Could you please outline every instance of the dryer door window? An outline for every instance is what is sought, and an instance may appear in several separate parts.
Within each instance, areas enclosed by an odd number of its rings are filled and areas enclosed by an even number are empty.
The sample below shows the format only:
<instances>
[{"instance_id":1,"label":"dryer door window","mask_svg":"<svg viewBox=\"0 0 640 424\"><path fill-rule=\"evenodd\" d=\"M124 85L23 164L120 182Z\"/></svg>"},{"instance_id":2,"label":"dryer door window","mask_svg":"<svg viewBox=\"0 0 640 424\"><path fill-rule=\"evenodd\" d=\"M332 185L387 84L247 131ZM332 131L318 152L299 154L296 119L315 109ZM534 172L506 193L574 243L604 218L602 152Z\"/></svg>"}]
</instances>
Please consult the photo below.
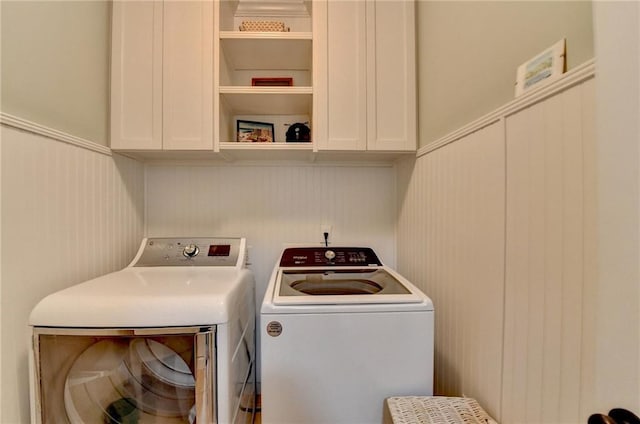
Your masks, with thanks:
<instances>
[{"instance_id":1,"label":"dryer door window","mask_svg":"<svg viewBox=\"0 0 640 424\"><path fill-rule=\"evenodd\" d=\"M109 424L150 423L188 423L213 421L214 330L204 331L197 329L180 329L178 334L159 334L163 329L138 331L130 330L85 334L91 330L57 332L36 329L35 339L36 353L36 376L39 387L37 405L42 423L105 423Z\"/></svg>"}]
</instances>

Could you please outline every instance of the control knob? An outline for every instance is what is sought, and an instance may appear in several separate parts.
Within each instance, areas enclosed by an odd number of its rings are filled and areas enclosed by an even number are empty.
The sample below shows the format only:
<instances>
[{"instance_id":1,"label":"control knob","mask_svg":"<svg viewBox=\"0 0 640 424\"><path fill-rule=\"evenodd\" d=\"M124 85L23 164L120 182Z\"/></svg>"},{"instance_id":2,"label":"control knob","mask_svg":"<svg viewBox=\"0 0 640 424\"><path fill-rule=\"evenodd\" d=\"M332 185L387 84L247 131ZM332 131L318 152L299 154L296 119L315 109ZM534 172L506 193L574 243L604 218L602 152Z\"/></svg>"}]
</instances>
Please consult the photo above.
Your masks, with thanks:
<instances>
[{"instance_id":1,"label":"control knob","mask_svg":"<svg viewBox=\"0 0 640 424\"><path fill-rule=\"evenodd\" d=\"M330 262L334 261L333 260L336 256L335 252L332 250L326 250L324 254L325 258Z\"/></svg>"},{"instance_id":2,"label":"control knob","mask_svg":"<svg viewBox=\"0 0 640 424\"><path fill-rule=\"evenodd\" d=\"M199 249L197 245L193 244L188 244L190 245L185 246L183 250L183 255L188 258L192 258L198 255L199 251Z\"/></svg>"}]
</instances>

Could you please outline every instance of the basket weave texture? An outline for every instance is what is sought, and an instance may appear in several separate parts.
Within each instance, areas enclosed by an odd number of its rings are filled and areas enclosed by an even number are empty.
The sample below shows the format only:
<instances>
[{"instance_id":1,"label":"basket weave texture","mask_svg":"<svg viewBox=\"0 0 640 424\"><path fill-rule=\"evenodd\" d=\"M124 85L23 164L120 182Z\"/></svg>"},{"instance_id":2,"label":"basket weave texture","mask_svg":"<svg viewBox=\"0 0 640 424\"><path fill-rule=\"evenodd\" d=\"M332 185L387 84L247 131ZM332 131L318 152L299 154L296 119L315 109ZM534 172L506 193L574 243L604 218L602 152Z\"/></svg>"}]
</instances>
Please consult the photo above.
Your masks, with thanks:
<instances>
[{"instance_id":1,"label":"basket weave texture","mask_svg":"<svg viewBox=\"0 0 640 424\"><path fill-rule=\"evenodd\" d=\"M284 22L272 21L243 21L240 26L240 31L266 32L286 32Z\"/></svg>"},{"instance_id":2,"label":"basket weave texture","mask_svg":"<svg viewBox=\"0 0 640 424\"><path fill-rule=\"evenodd\" d=\"M405 396L401 397L391 397L386 400L393 424L498 424L494 419L485 412L475 399L458 397L424 396Z\"/></svg>"}]
</instances>

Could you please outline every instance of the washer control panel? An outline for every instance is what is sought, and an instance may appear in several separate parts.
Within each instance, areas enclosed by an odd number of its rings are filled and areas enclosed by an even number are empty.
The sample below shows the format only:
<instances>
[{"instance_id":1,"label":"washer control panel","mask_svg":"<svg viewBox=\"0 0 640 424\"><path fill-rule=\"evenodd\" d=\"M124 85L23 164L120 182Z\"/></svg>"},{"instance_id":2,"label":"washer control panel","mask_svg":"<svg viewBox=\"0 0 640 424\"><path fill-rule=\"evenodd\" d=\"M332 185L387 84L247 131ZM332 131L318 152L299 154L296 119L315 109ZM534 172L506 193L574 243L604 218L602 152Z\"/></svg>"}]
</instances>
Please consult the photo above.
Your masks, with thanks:
<instances>
[{"instance_id":1,"label":"washer control panel","mask_svg":"<svg viewBox=\"0 0 640 424\"><path fill-rule=\"evenodd\" d=\"M237 266L241 243L241 238L148 238L137 261L133 266L138 267L169 266Z\"/></svg>"},{"instance_id":2,"label":"washer control panel","mask_svg":"<svg viewBox=\"0 0 640 424\"><path fill-rule=\"evenodd\" d=\"M371 248L355 247L297 247L285 249L282 255L280 263L280 267L302 267L325 266L382 266L381 262Z\"/></svg>"}]
</instances>

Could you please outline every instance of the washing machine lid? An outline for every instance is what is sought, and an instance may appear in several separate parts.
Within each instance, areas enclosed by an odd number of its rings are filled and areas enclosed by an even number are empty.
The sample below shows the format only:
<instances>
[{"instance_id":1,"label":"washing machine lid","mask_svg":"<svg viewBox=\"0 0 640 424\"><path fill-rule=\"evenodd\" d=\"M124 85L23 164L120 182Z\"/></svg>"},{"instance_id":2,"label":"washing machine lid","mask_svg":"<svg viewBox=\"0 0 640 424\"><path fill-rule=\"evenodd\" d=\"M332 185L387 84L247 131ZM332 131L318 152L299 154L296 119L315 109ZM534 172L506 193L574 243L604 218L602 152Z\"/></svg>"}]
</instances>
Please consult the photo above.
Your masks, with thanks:
<instances>
[{"instance_id":1,"label":"washing machine lid","mask_svg":"<svg viewBox=\"0 0 640 424\"><path fill-rule=\"evenodd\" d=\"M424 303L426 296L405 279L388 267L384 266L373 250L367 247L330 247L312 246L286 248L281 255L273 295L273 304L286 306L301 305L391 304Z\"/></svg>"},{"instance_id":2,"label":"washing machine lid","mask_svg":"<svg viewBox=\"0 0 640 424\"><path fill-rule=\"evenodd\" d=\"M278 273L273 298L273 305L334 305L357 304L393 304L424 303L426 297L406 280L388 268L381 266L377 267L358 268L350 267L298 269L299 268L281 268Z\"/></svg>"},{"instance_id":3,"label":"washing machine lid","mask_svg":"<svg viewBox=\"0 0 640 424\"><path fill-rule=\"evenodd\" d=\"M240 302L242 297L253 285L253 275L249 270L223 267L130 267L123 270L102 276L52 294L40 301L30 315L29 324L35 326L94 328L121 328L212 325L226 323Z\"/></svg>"}]
</instances>

